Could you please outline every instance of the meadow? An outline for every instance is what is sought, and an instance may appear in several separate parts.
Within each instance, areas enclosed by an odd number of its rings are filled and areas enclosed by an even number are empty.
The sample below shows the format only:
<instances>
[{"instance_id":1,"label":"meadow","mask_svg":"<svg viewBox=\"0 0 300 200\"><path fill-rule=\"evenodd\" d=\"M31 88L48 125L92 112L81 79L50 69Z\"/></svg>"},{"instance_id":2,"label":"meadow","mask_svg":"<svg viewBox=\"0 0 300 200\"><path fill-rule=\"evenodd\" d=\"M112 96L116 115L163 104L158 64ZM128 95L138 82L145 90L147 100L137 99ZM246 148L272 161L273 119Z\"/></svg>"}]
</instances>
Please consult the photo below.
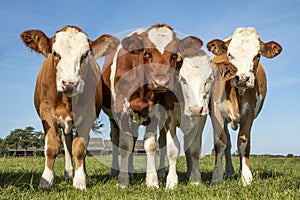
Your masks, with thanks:
<instances>
[{"instance_id":1,"label":"meadow","mask_svg":"<svg viewBox=\"0 0 300 200\"><path fill-rule=\"evenodd\" d=\"M186 165L184 157L180 157L178 161L177 168L179 179L179 185L173 190L169 190L165 189L165 180L160 180L160 189L147 189L145 182L145 175L144 171L146 164L144 156L135 156L135 168L137 172L135 176L131 181L131 186L124 188L118 187L116 179L109 176L109 169L108 164L111 160L111 156L91 157L87 157L87 191L80 191L72 188L72 180L65 180L63 174L64 164L64 160L61 156L56 160L55 167L55 184L51 190L38 188L39 179L43 171L44 161L44 157L0 158L0 199L104 199L206 199L291 199L300 199L300 158L275 157L267 156L251 156L251 163L254 180L253 184L247 187L243 187L240 175L238 171L239 160L237 156L233 157L234 166L236 170L235 176L225 180L220 184L216 186L210 186L211 174L213 168L214 156L207 156L200 159L200 165L202 181L199 185L192 185L185 177Z\"/></svg>"}]
</instances>

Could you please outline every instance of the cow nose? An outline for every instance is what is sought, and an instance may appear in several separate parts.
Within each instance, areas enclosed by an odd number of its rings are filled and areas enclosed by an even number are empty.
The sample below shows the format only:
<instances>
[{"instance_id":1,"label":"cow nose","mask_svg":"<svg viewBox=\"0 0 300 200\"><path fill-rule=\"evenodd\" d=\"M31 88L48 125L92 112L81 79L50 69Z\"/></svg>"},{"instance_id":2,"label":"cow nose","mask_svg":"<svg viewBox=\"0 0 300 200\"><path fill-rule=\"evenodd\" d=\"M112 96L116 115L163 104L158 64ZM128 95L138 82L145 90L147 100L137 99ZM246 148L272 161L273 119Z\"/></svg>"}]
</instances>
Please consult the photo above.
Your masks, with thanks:
<instances>
[{"instance_id":1,"label":"cow nose","mask_svg":"<svg viewBox=\"0 0 300 200\"><path fill-rule=\"evenodd\" d=\"M169 83L169 80L157 79L156 79L153 81L155 85L165 87L167 87Z\"/></svg>"},{"instance_id":2,"label":"cow nose","mask_svg":"<svg viewBox=\"0 0 300 200\"><path fill-rule=\"evenodd\" d=\"M248 82L250 81L250 76L242 75L238 76L235 77L237 86L240 87L246 87Z\"/></svg>"},{"instance_id":3,"label":"cow nose","mask_svg":"<svg viewBox=\"0 0 300 200\"><path fill-rule=\"evenodd\" d=\"M62 83L63 88L65 91L69 91L74 89L78 84L78 81L72 80L63 80Z\"/></svg>"},{"instance_id":4,"label":"cow nose","mask_svg":"<svg viewBox=\"0 0 300 200\"><path fill-rule=\"evenodd\" d=\"M204 107L202 106L198 106L197 105L188 107L189 109L189 111L191 115L195 115L200 116L198 115L203 115Z\"/></svg>"}]
</instances>

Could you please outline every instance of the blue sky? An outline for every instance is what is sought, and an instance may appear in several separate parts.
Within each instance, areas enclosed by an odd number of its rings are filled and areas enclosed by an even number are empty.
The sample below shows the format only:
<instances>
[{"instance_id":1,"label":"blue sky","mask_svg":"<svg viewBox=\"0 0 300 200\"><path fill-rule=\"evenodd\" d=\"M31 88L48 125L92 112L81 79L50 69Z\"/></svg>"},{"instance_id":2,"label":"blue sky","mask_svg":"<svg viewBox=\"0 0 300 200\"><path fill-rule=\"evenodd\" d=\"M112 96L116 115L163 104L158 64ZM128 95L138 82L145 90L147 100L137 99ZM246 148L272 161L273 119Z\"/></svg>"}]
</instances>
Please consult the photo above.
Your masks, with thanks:
<instances>
[{"instance_id":1,"label":"blue sky","mask_svg":"<svg viewBox=\"0 0 300 200\"><path fill-rule=\"evenodd\" d=\"M268 93L263 110L255 122L252 131L252 147L251 152L255 154L300 154L300 130L298 126L300 119L300 68L297 61L298 56L300 29L300 1L296 0L282 1L277 0L229 1L184 1L145 1L141 0L119 1L112 0L106 1L81 1L77 3L73 1L57 1L46 3L39 1L2 1L0 11L0 89L1 93L0 104L0 137L3 138L9 134L12 129L32 126L39 130L43 130L33 105L33 95L36 76L43 61L43 56L30 51L23 45L19 35L24 31L30 29L41 29L51 38L55 32L66 25L76 25L80 27L88 34L91 39L95 39L102 34L106 33L114 35L137 28L148 27L155 23L167 23L177 31L187 35L193 35L203 39L205 46L210 40L218 38L224 39L230 36L236 27L247 26L252 26L256 28L263 41L275 40L282 45L284 51L277 57L272 59L262 58L261 62L265 67L268 79ZM210 150L212 129L208 124L204 134L203 141L204 151ZM236 151L236 132L232 132L233 151Z\"/></svg>"}]
</instances>

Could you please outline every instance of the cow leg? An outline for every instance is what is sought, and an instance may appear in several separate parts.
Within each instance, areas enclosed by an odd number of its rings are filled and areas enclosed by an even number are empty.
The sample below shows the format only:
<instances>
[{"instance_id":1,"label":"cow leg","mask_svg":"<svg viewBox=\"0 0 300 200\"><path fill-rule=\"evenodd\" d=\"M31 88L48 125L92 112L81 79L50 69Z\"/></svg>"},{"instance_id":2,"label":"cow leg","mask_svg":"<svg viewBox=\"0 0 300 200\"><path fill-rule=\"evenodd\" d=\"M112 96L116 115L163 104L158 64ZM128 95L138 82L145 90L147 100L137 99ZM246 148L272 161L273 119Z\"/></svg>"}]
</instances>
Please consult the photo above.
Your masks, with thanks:
<instances>
[{"instance_id":1,"label":"cow leg","mask_svg":"<svg viewBox=\"0 0 300 200\"><path fill-rule=\"evenodd\" d=\"M219 113L216 112L211 115L211 117L214 133L214 140L215 160L215 164L214 169L212 174L212 178L211 185L214 185L222 182L224 174L222 164L222 156L226 148L227 140L227 138L224 129L224 120Z\"/></svg>"},{"instance_id":2,"label":"cow leg","mask_svg":"<svg viewBox=\"0 0 300 200\"><path fill-rule=\"evenodd\" d=\"M197 118L196 127L195 125L189 134L184 135L184 147L186 151L185 152L187 156L186 158L187 160L187 176L189 180L196 184L200 183L201 179L201 176L199 166L199 157L201 152L202 140L202 134L206 120L206 115L205 117Z\"/></svg>"},{"instance_id":3,"label":"cow leg","mask_svg":"<svg viewBox=\"0 0 300 200\"><path fill-rule=\"evenodd\" d=\"M75 159L75 173L73 181L73 187L74 187L81 190L85 190L86 188L86 171L85 164L86 148L88 144L89 140L89 135L88 133L85 135L80 135L82 136L76 135L75 137L72 144L72 152Z\"/></svg>"},{"instance_id":4,"label":"cow leg","mask_svg":"<svg viewBox=\"0 0 300 200\"><path fill-rule=\"evenodd\" d=\"M110 119L110 123L111 131L110 135L112 143L112 163L110 171L110 175L113 177L117 177L119 173L119 164L118 160L119 150L119 128L115 121L112 119Z\"/></svg>"},{"instance_id":5,"label":"cow leg","mask_svg":"<svg viewBox=\"0 0 300 200\"><path fill-rule=\"evenodd\" d=\"M225 165L226 170L225 177L229 177L233 176L235 172L233 166L231 156L231 146L232 148L230 136L229 132L228 127L227 125L224 125L224 129L227 139L227 145L225 151L226 167Z\"/></svg>"},{"instance_id":6,"label":"cow leg","mask_svg":"<svg viewBox=\"0 0 300 200\"><path fill-rule=\"evenodd\" d=\"M160 129L159 142L159 152L160 150L159 159L160 157L159 161L158 174L159 178L165 178L166 174L166 170L165 166L166 166L165 162L166 150L166 131L164 127Z\"/></svg>"},{"instance_id":7,"label":"cow leg","mask_svg":"<svg viewBox=\"0 0 300 200\"><path fill-rule=\"evenodd\" d=\"M65 162L64 177L67 179L72 178L73 176L72 156L72 143L73 137L72 132L67 134L63 131L62 137L62 141L64 146L65 158Z\"/></svg>"},{"instance_id":8,"label":"cow leg","mask_svg":"<svg viewBox=\"0 0 300 200\"><path fill-rule=\"evenodd\" d=\"M133 148L131 153L129 157L128 166L129 177L132 178L134 177L134 173L135 173L134 169L133 162L134 148L138 137L137 136L133 136Z\"/></svg>"},{"instance_id":9,"label":"cow leg","mask_svg":"<svg viewBox=\"0 0 300 200\"><path fill-rule=\"evenodd\" d=\"M176 167L177 159L179 155L180 151L180 144L176 134L176 125L169 127L172 128L168 130L166 134L167 148L167 154L169 162L169 171L167 177L166 184L166 188L169 189L173 189L178 183L178 177L176 171Z\"/></svg>"},{"instance_id":10,"label":"cow leg","mask_svg":"<svg viewBox=\"0 0 300 200\"><path fill-rule=\"evenodd\" d=\"M250 168L250 159L249 161L250 153L250 134L254 116L249 116L249 114L245 114L248 116L243 116L243 118L241 119L239 135L238 136L238 140L237 142L240 159L240 168L242 176L243 185L246 186L252 183L253 179L252 174ZM250 113L252 112L247 112Z\"/></svg>"},{"instance_id":11,"label":"cow leg","mask_svg":"<svg viewBox=\"0 0 300 200\"><path fill-rule=\"evenodd\" d=\"M155 158L157 146L156 140L157 134L157 126L158 121L156 117L153 117L150 124L146 127L146 132L144 142L144 148L146 152L147 156L147 162L146 179L146 183L147 187L159 188L158 180L158 176L156 170L155 162Z\"/></svg>"},{"instance_id":12,"label":"cow leg","mask_svg":"<svg viewBox=\"0 0 300 200\"><path fill-rule=\"evenodd\" d=\"M133 144L133 138L130 132L127 132L120 130L120 142L119 140L120 147L121 161L121 165L120 170L118 176L118 183L125 186L129 184L129 177L128 173L129 159L131 152L132 154Z\"/></svg>"},{"instance_id":13,"label":"cow leg","mask_svg":"<svg viewBox=\"0 0 300 200\"><path fill-rule=\"evenodd\" d=\"M118 177L118 183L123 186L129 185L129 168L128 170L129 162L129 158L132 153L134 146L134 136L137 135L138 127L138 125L134 123L130 123L128 117L129 116L124 115L121 120L122 126L120 130L119 143L121 159L121 164L120 171Z\"/></svg>"},{"instance_id":14,"label":"cow leg","mask_svg":"<svg viewBox=\"0 0 300 200\"><path fill-rule=\"evenodd\" d=\"M53 126L54 127L50 127L46 121L43 121L43 124L46 135L45 138L45 167L39 183L39 187L44 188L49 188L53 185L54 181L54 171L53 173L55 159L59 153L60 143L60 139L57 133L57 128Z\"/></svg>"}]
</instances>

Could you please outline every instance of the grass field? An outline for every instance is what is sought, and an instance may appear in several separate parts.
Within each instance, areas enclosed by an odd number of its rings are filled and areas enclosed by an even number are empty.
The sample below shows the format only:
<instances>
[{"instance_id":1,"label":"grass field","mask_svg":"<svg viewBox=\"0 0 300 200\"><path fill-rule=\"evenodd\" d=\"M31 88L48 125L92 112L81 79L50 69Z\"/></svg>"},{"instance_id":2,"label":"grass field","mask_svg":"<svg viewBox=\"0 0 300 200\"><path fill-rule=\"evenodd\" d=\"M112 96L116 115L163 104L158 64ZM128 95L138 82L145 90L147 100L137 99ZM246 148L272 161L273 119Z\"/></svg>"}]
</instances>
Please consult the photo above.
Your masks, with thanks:
<instances>
[{"instance_id":1,"label":"grass field","mask_svg":"<svg viewBox=\"0 0 300 200\"><path fill-rule=\"evenodd\" d=\"M200 164L202 179L202 183L198 185L194 185L188 182L185 177L186 166L184 157L181 157L177 165L177 170L179 177L179 184L175 189L170 191L165 189L165 181L160 181L160 189L147 189L145 182L145 173L137 173L135 177L131 180L131 185L126 188L119 187L116 183L116 179L109 177L109 168L106 163L110 163L111 157L91 157L87 158L87 191L81 191L73 189L72 185L72 181L64 179L63 175L64 161L62 157L57 158L55 169L55 184L51 190L39 189L38 187L39 179L42 173L44 164L44 158L40 157L12 158L0 159L0 199L261 199L300 199L300 158L277 158L266 156L251 156L251 162L254 181L252 185L244 188L238 172L233 178L227 179L221 184L216 186L210 186L211 172L213 168L214 156L208 156L200 159ZM135 170L143 172L145 165L145 157L135 157ZM238 157L233 157L234 166L237 172L239 162Z\"/></svg>"}]
</instances>

